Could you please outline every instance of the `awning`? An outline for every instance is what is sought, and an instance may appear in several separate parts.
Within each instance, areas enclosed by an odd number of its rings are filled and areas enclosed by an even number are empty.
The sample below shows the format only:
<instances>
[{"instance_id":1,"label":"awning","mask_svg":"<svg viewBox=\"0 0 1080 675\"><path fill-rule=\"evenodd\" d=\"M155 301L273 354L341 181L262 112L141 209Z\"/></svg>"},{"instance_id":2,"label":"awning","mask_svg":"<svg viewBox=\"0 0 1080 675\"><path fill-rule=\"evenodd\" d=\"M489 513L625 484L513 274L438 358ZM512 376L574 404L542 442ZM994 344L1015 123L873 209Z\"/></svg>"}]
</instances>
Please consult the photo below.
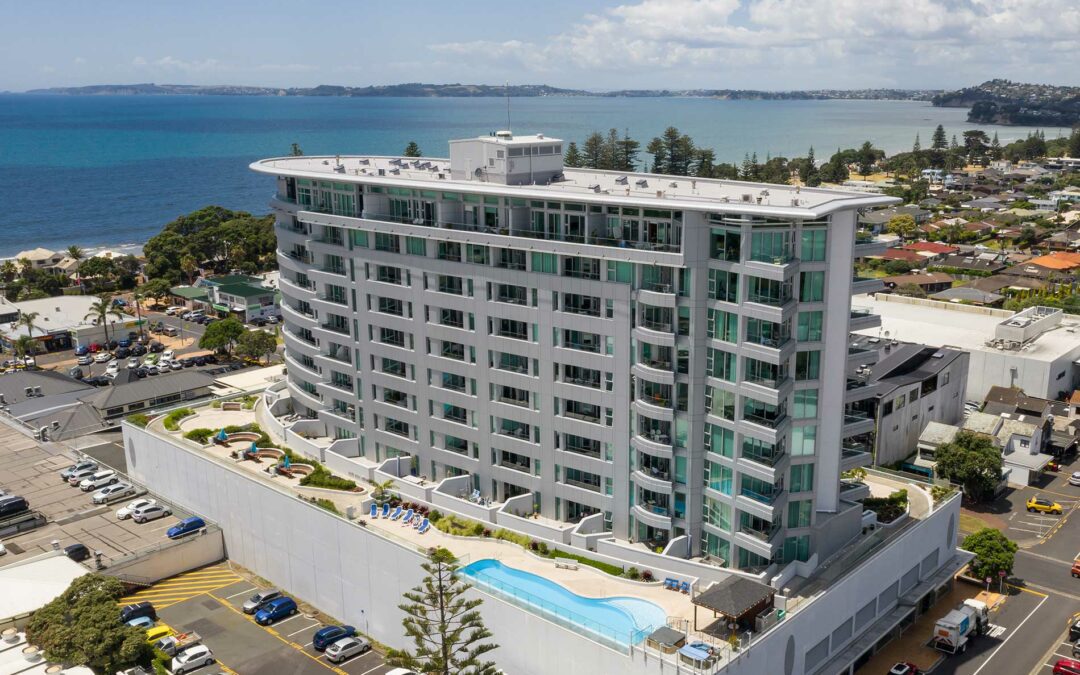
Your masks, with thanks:
<instances>
[{"instance_id":1,"label":"awning","mask_svg":"<svg viewBox=\"0 0 1080 675\"><path fill-rule=\"evenodd\" d=\"M211 306L216 310L223 312L229 312L230 308L226 305L221 305L216 303Z\"/></svg>"},{"instance_id":2,"label":"awning","mask_svg":"<svg viewBox=\"0 0 1080 675\"><path fill-rule=\"evenodd\" d=\"M246 307L238 306L233 306L230 311L237 313L241 313L246 312Z\"/></svg>"}]
</instances>

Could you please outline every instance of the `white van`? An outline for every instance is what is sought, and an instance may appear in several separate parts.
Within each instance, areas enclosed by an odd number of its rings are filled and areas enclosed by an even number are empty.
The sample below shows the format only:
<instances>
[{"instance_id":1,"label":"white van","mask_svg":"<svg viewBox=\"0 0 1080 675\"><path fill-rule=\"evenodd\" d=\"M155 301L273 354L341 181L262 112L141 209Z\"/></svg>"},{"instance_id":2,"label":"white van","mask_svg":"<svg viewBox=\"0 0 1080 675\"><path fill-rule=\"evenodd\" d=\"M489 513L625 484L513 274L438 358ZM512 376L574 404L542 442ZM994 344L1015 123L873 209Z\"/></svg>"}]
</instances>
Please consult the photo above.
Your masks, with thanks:
<instances>
[{"instance_id":1,"label":"white van","mask_svg":"<svg viewBox=\"0 0 1080 675\"><path fill-rule=\"evenodd\" d=\"M184 307L180 306L169 306L164 310L165 315L172 316L176 315L180 311L184 310Z\"/></svg>"}]
</instances>

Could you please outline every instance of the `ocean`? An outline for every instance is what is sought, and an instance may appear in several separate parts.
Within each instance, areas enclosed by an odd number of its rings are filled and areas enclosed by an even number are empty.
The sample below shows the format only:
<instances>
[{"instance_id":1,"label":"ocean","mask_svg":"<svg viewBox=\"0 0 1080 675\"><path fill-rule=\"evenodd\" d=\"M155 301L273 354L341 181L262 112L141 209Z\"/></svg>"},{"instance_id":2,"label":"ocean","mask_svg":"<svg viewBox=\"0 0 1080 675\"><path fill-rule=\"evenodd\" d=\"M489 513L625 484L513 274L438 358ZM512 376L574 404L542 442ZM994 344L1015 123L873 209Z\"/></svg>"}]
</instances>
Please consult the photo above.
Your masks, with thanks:
<instances>
[{"instance_id":1,"label":"ocean","mask_svg":"<svg viewBox=\"0 0 1080 675\"><path fill-rule=\"evenodd\" d=\"M508 126L506 100L499 98L374 98L0 95L0 257L38 246L59 250L75 243L88 249L138 246L174 217L209 204L264 214L273 188L270 180L246 169L254 159L287 154L291 143L299 143L306 154L398 154L414 139L426 155L447 157L449 139L485 134ZM952 136L978 126L966 123L966 109L935 108L921 101L728 101L694 98L513 98L509 126L516 131L580 141L593 130L626 129L643 144L672 124L691 136L699 146L714 148L718 161L740 163L745 153L756 152L761 162L768 156L803 156L811 145L821 160L840 147L854 147L866 140L890 153L909 149L918 132L925 147L938 123ZM1031 127L983 127L991 136L996 130L1002 142L1026 136ZM1047 138L1069 133L1067 129L1047 128Z\"/></svg>"}]
</instances>

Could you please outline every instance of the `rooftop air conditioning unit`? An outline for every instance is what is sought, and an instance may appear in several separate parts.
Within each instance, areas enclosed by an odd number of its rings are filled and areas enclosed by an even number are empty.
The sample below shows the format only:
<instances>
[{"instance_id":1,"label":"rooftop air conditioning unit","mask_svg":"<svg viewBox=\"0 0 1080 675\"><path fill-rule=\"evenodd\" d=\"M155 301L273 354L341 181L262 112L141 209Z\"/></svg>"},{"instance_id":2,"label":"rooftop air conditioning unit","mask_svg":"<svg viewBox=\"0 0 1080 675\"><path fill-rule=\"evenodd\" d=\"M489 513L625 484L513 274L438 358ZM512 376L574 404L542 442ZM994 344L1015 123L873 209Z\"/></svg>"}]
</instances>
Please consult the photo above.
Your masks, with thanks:
<instances>
[{"instance_id":1,"label":"rooftop air conditioning unit","mask_svg":"<svg viewBox=\"0 0 1080 675\"><path fill-rule=\"evenodd\" d=\"M743 194L742 195L742 201L745 203L752 203L754 199L752 194L745 193Z\"/></svg>"},{"instance_id":2,"label":"rooftop air conditioning unit","mask_svg":"<svg viewBox=\"0 0 1080 675\"><path fill-rule=\"evenodd\" d=\"M386 170L382 168L379 168L378 171L378 175L381 176L385 176L386 174Z\"/></svg>"},{"instance_id":3,"label":"rooftop air conditioning unit","mask_svg":"<svg viewBox=\"0 0 1080 675\"><path fill-rule=\"evenodd\" d=\"M60 429L60 422L56 420L53 420L51 424L52 430L56 431Z\"/></svg>"},{"instance_id":4,"label":"rooftop air conditioning unit","mask_svg":"<svg viewBox=\"0 0 1080 675\"><path fill-rule=\"evenodd\" d=\"M33 396L33 388L31 387L25 387L24 390L24 396L28 398Z\"/></svg>"}]
</instances>

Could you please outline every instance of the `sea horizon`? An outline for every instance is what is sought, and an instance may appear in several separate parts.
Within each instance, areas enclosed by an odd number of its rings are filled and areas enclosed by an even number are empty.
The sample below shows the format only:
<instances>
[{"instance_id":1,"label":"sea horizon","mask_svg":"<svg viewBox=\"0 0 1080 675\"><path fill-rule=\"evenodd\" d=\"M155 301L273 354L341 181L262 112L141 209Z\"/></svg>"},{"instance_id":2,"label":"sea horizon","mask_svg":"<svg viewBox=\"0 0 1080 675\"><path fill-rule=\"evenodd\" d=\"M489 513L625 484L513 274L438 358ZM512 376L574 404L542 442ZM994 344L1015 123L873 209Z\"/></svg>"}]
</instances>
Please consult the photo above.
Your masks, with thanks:
<instances>
[{"instance_id":1,"label":"sea horizon","mask_svg":"<svg viewBox=\"0 0 1080 675\"><path fill-rule=\"evenodd\" d=\"M999 136L1002 144L1025 136L1037 128L969 124L963 108L937 108L924 101L888 100L734 100L699 97L601 97L549 96L511 99L509 124L504 97L450 98L383 97L373 98L164 95L86 95L0 94L0 198L8 208L0 221L0 259L38 246L58 250L73 244L88 249L140 247L173 218L211 204L256 214L268 213L272 182L247 170L256 159L288 154L292 142L298 143L306 154L400 154L409 141L416 141L426 156L446 157L449 139L486 134L508 126L521 133L538 133L580 143L591 131L626 130L644 146L668 126L676 126L702 147L714 148L717 162L741 163L745 154L756 153L762 163L768 156L804 156L811 145L820 161L840 148L856 147L866 140L890 154L909 149L918 133L925 148L935 127L942 123L950 137L977 128ZM1049 139L1069 132L1063 127L1040 127Z\"/></svg>"}]
</instances>

